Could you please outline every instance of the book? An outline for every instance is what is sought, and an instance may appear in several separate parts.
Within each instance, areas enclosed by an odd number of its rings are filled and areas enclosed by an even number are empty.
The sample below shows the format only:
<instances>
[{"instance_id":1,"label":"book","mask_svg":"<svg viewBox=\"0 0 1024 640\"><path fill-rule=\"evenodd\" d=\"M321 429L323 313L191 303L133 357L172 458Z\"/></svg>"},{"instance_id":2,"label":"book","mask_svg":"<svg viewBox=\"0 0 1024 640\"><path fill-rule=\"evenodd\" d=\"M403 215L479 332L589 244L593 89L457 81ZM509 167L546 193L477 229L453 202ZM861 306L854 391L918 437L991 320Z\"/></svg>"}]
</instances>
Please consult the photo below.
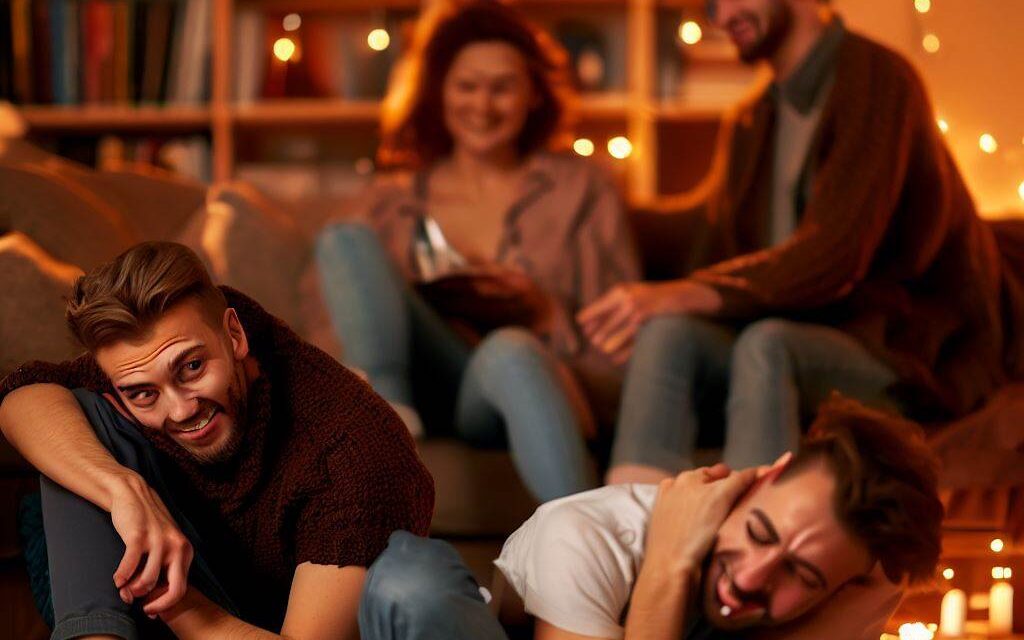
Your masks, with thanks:
<instances>
[{"instance_id":1,"label":"book","mask_svg":"<svg viewBox=\"0 0 1024 640\"><path fill-rule=\"evenodd\" d=\"M30 104L33 100L31 60L31 38L32 34L30 8L29 0L10 0L10 16L12 56L13 96L15 103Z\"/></svg>"},{"instance_id":2,"label":"book","mask_svg":"<svg viewBox=\"0 0 1024 640\"><path fill-rule=\"evenodd\" d=\"M259 97L263 72L267 54L264 45L266 30L266 20L263 13L250 7L240 7L235 15L234 46L235 73L234 96L239 103L251 103Z\"/></svg>"}]
</instances>

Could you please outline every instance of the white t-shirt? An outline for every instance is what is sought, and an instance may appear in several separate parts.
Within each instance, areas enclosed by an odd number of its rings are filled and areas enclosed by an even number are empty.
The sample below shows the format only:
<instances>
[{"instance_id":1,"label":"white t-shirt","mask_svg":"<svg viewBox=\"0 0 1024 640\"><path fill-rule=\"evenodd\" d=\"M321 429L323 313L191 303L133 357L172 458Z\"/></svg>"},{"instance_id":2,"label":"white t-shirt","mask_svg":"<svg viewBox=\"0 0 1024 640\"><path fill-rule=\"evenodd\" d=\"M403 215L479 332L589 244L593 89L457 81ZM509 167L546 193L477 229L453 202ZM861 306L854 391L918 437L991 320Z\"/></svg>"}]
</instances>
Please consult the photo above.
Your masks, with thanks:
<instances>
[{"instance_id":1,"label":"white t-shirt","mask_svg":"<svg viewBox=\"0 0 1024 640\"><path fill-rule=\"evenodd\" d=\"M656 485L614 485L574 495L544 504L506 542L496 564L522 599L527 612L560 628L577 634L617 640L624 637L623 615L642 562L646 529L658 489Z\"/></svg>"}]
</instances>

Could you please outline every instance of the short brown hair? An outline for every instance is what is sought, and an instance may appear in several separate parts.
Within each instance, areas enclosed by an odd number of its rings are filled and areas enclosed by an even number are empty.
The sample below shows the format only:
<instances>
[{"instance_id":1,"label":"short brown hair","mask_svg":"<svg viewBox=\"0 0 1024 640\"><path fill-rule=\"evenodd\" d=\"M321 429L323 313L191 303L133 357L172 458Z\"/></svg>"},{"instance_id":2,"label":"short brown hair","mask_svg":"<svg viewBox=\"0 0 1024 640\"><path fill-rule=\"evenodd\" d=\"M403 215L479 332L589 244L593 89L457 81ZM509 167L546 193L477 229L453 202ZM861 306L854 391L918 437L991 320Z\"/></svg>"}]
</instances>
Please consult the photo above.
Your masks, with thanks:
<instances>
[{"instance_id":1,"label":"short brown hair","mask_svg":"<svg viewBox=\"0 0 1024 640\"><path fill-rule=\"evenodd\" d=\"M538 100L528 114L517 143L519 154L524 156L548 146L565 129L566 105L570 95L567 56L562 48L546 33L530 24L516 11L497 0L472 0L456 7L450 6L426 14L419 23L410 48L392 81L382 117L382 139L377 158L382 167L424 167L450 154L453 148L453 140L443 120L443 81L456 57L466 46L480 42L502 42L513 46L523 57Z\"/></svg>"},{"instance_id":2,"label":"short brown hair","mask_svg":"<svg viewBox=\"0 0 1024 640\"><path fill-rule=\"evenodd\" d=\"M227 305L224 295L214 284L200 258L186 246L170 242L146 242L134 246L111 261L78 278L67 301L66 320L70 331L85 348L91 351L121 339L137 336L174 305L190 297L200 301L212 322L218 323Z\"/></svg>"},{"instance_id":3,"label":"short brown hair","mask_svg":"<svg viewBox=\"0 0 1024 640\"><path fill-rule=\"evenodd\" d=\"M865 544L872 557L881 564L886 577L895 584L906 578L915 583L932 577L941 551L941 527L944 509L938 497L937 461L925 442L921 428L914 423L870 409L837 394L824 403L794 459L780 477L780 481L813 461L824 459L835 476L834 510L839 522L854 536Z\"/></svg>"}]
</instances>

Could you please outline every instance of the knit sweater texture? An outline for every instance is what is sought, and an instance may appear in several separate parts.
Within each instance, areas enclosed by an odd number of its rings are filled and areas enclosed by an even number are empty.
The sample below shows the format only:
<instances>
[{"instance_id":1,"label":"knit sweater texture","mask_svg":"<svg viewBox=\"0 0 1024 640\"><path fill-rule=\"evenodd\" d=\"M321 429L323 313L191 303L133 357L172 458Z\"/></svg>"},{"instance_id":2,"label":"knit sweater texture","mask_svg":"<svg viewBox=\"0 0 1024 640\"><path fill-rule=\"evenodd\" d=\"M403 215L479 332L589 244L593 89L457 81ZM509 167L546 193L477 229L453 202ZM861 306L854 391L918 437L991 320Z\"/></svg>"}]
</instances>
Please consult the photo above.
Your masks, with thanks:
<instances>
[{"instance_id":1,"label":"knit sweater texture","mask_svg":"<svg viewBox=\"0 0 1024 640\"><path fill-rule=\"evenodd\" d=\"M391 532L402 529L425 535L431 520L434 496L433 480L418 457L413 441L397 415L364 381L323 352L309 344L243 294L223 286L230 307L236 310L261 373L250 385L240 451L229 461L215 465L200 464L162 431L138 427L167 460L168 471L187 500L185 510L202 522L216 526L206 528L220 561L238 575L225 576L229 592L240 598L239 607L262 619L280 617L295 569L301 563L367 567L383 550ZM0 400L13 389L32 383L55 383L70 388L84 387L102 393L114 393L109 381L89 354L61 364L35 362L22 366L0 383Z\"/></svg>"}]
</instances>

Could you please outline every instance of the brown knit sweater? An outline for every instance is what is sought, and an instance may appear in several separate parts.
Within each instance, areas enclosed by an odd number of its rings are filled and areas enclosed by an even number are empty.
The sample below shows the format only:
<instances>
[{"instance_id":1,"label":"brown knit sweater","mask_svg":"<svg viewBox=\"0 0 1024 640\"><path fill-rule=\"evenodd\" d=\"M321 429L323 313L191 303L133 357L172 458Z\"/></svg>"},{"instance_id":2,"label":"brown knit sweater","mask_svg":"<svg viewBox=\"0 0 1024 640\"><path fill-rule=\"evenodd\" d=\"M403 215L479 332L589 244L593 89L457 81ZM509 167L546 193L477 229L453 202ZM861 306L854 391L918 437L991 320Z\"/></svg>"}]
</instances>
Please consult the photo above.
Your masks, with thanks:
<instances>
[{"instance_id":1,"label":"brown knit sweater","mask_svg":"<svg viewBox=\"0 0 1024 640\"><path fill-rule=\"evenodd\" d=\"M217 525L210 535L213 549L237 575L226 576L229 593L240 598L243 612L269 606L273 611L254 612L264 622L280 617L296 565L306 562L343 566L368 566L382 551L391 532L399 528L426 535L430 523L434 499L432 478L417 456L413 442L398 416L366 383L318 349L309 344L243 294L223 286L229 305L236 309L262 374L250 387L248 411L241 451L231 462L212 467L199 464L162 432L142 428L149 440L164 454L187 499L186 511L202 522ZM47 382L108 392L111 385L90 355L63 364L31 363L16 370L0 383L0 400L13 389L31 383ZM233 589L229 583L247 582Z\"/></svg>"},{"instance_id":2,"label":"brown knit sweater","mask_svg":"<svg viewBox=\"0 0 1024 640\"><path fill-rule=\"evenodd\" d=\"M910 64L895 53L857 34L848 33L840 47L835 77L808 160L812 189L795 236L779 247L763 248L771 204L773 104L767 92L743 107L722 133L718 194L707 203L706 224L691 266L701 267L692 277L715 288L725 301L721 317L745 320L777 315L836 326L850 333L900 375L899 393L916 415L922 419L956 416L978 407L1007 377L1007 362L1019 359L1020 342L1009 339L1004 319L1006 290L1000 258L990 228L980 220L965 185L936 127L934 113L920 79Z\"/></svg>"}]
</instances>

